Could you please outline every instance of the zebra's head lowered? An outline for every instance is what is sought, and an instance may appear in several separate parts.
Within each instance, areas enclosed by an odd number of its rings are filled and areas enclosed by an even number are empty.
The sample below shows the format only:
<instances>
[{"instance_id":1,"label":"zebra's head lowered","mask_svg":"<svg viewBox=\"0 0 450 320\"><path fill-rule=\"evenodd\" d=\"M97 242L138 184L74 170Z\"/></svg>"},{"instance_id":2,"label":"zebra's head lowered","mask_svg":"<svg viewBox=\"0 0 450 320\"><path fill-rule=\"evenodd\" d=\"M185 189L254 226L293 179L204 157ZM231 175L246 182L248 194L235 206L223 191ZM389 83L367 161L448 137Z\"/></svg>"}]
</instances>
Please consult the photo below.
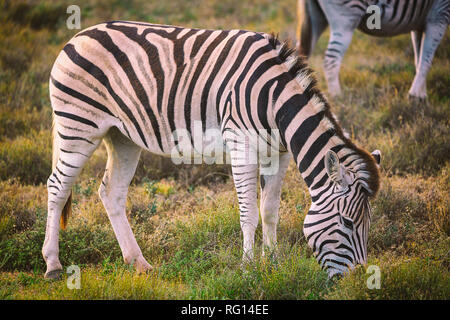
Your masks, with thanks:
<instances>
[{"instance_id":1,"label":"zebra's head lowered","mask_svg":"<svg viewBox=\"0 0 450 320\"><path fill-rule=\"evenodd\" d=\"M284 63L290 76L285 87L286 92L275 108L275 119L287 147L292 154L300 172L309 189L312 201L311 207L304 221L304 234L320 265L327 270L330 278L346 273L358 264L365 264L367 260L367 245L370 220L370 212L369 199L375 196L379 188L379 172L380 152L376 151L371 154L354 144L339 123L326 98L318 88L316 79L313 72L308 66L304 57L297 55L287 42L281 43L274 36L268 40L276 50L280 61Z\"/></svg>"},{"instance_id":2,"label":"zebra's head lowered","mask_svg":"<svg viewBox=\"0 0 450 320\"><path fill-rule=\"evenodd\" d=\"M327 270L329 278L342 275L346 273L357 265L367 263L367 245L371 214L369 199L376 193L370 184L370 176L376 168L380 162L380 153L377 149L370 156L367 152L365 159L361 155L349 154L342 156L342 162L334 151L329 150L324 157L324 163L328 178L328 182L321 191L319 196L313 198L313 202L304 222L304 233L321 267ZM373 168L367 168L368 164Z\"/></svg>"}]
</instances>

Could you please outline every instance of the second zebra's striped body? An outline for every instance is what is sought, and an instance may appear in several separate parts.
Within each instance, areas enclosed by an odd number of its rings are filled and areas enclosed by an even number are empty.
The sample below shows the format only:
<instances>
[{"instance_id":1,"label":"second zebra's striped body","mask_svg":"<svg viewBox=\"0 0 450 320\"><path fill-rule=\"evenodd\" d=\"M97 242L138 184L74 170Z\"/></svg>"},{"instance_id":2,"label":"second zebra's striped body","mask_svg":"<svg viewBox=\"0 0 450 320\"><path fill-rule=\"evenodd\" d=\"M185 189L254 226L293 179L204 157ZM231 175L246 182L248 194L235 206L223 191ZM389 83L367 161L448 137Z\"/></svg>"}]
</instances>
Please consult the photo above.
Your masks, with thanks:
<instances>
[{"instance_id":1,"label":"second zebra's striped body","mask_svg":"<svg viewBox=\"0 0 450 320\"><path fill-rule=\"evenodd\" d=\"M172 156L180 145L175 132L187 131L193 149L200 150L196 133L219 132L219 140L228 147L239 204L241 226L244 238L243 260L252 260L255 229L258 223L257 180L261 182L261 213L265 249L276 249L276 229L281 185L289 160L293 157L310 190L313 202L305 223L305 234L319 261L332 275L345 272L358 263L364 263L367 257L366 246L369 223L369 198L375 195L379 186L376 158L355 145L344 136L325 99L316 87L310 69L288 47L269 35L241 30L202 30L134 22L117 21L97 25L78 33L61 51L51 72L50 93L54 116L53 172L48 180L48 215L46 236L42 252L47 265L46 277L55 277L61 270L58 254L59 220L65 225L70 207L71 187L86 162L102 141L106 144L108 155L107 169L98 192L106 209L126 262L134 264L139 271L150 269L135 239L125 214L126 195L142 149L164 156ZM263 170L266 165L262 160L267 155L246 140L245 132L253 131L269 147L271 156L277 158L277 170L269 174ZM278 131L280 139L275 142L271 139ZM249 154L256 162L244 161Z\"/></svg>"},{"instance_id":2,"label":"second zebra's striped body","mask_svg":"<svg viewBox=\"0 0 450 320\"><path fill-rule=\"evenodd\" d=\"M338 96L341 92L339 80L339 71L343 57L350 43L355 29L374 36L388 37L411 32L413 46L415 58L416 75L409 91L410 96L422 100L426 98L426 77L430 68L435 52L443 37L450 21L450 0L316 0L298 0L298 9L299 23L298 34L299 38L298 49L302 54L309 56L313 51L316 43L322 33L330 25L330 37L324 60L324 68L330 94ZM369 26L368 22L376 11L371 11L370 6L377 6L380 25L377 27Z\"/></svg>"}]
</instances>

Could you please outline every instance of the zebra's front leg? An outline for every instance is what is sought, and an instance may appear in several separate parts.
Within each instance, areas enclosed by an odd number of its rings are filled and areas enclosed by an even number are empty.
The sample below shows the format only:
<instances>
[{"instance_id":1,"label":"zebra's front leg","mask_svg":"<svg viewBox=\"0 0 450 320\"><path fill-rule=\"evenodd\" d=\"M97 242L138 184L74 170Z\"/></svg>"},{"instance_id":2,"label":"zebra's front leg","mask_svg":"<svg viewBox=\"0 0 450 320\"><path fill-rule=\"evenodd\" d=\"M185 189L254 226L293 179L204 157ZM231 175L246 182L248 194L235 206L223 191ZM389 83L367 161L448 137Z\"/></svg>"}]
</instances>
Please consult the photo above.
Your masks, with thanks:
<instances>
[{"instance_id":1,"label":"zebra's front leg","mask_svg":"<svg viewBox=\"0 0 450 320\"><path fill-rule=\"evenodd\" d=\"M278 213L279 209L281 191L282 183L286 173L291 157L289 153L280 154L279 161L279 166L277 172L272 175L267 175L261 174L260 177L261 195L260 202L260 209L262 221L263 241L263 254L264 256L268 254L275 259L277 258L277 234L276 230L279 219Z\"/></svg>"},{"instance_id":2,"label":"zebra's front leg","mask_svg":"<svg viewBox=\"0 0 450 320\"><path fill-rule=\"evenodd\" d=\"M258 167L256 153L250 149L248 143L245 142L246 138L241 136L237 137L231 130L225 132L224 139L230 152L231 163L232 167L232 173L239 204L241 230L243 234L243 264L253 261L254 257L253 251L255 231L258 225L259 215L257 204L257 191Z\"/></svg>"},{"instance_id":3,"label":"zebra's front leg","mask_svg":"<svg viewBox=\"0 0 450 320\"><path fill-rule=\"evenodd\" d=\"M424 32L422 36L420 47L420 52L417 65L416 63L416 74L409 92L409 97L414 100L425 101L427 97L426 78L432 63L435 52L441 41L447 29L449 21L449 17L448 10L450 10L450 1L447 2L445 10L437 10L436 5L440 2L436 1L428 15Z\"/></svg>"},{"instance_id":4,"label":"zebra's front leg","mask_svg":"<svg viewBox=\"0 0 450 320\"><path fill-rule=\"evenodd\" d=\"M243 257L242 259L244 264L254 260L254 254L253 250L254 244L255 231L258 225L259 215L257 204L257 184L258 168L257 164L248 164L246 165L232 165L233 177L238 198L240 215L240 224L243 235Z\"/></svg>"}]
</instances>

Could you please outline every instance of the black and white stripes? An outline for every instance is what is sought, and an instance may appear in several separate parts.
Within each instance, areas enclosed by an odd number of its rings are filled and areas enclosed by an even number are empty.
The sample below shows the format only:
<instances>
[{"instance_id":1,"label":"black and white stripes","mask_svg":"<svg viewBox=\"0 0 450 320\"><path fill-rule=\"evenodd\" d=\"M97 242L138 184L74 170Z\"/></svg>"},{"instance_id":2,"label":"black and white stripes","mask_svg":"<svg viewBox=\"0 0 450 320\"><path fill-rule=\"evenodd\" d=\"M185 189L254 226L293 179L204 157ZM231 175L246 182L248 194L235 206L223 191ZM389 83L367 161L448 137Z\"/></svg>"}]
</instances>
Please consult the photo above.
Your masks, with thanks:
<instances>
[{"instance_id":1,"label":"black and white stripes","mask_svg":"<svg viewBox=\"0 0 450 320\"><path fill-rule=\"evenodd\" d=\"M165 156L172 156L181 150L180 132L185 131L189 139L184 141L199 153L205 153L211 143L204 136L217 139L228 148L239 204L240 218L244 239L244 260L252 260L255 228L261 211L265 252L276 250L276 229L282 180L292 156L309 188L313 203L305 225L305 234L322 264L331 274L344 272L343 264L353 265L365 261L369 211L367 199L378 191L378 173L374 158L347 139L335 119L326 100L316 87L311 71L292 49L272 36L243 30L203 30L125 21L114 21L94 26L79 33L63 48L51 71L50 92L54 116L54 169L48 181L49 201L47 232L43 252L47 265L47 276L51 277L61 268L58 258L58 221L70 205L71 187L84 165L101 141L105 142L108 152L108 164L99 192L122 250L125 261L134 262L137 269L143 271L149 268L134 237L125 215L125 203L128 187L139 159L141 149ZM260 211L257 206L258 177L261 185ZM348 231L352 222L353 232Z\"/></svg>"}]
</instances>

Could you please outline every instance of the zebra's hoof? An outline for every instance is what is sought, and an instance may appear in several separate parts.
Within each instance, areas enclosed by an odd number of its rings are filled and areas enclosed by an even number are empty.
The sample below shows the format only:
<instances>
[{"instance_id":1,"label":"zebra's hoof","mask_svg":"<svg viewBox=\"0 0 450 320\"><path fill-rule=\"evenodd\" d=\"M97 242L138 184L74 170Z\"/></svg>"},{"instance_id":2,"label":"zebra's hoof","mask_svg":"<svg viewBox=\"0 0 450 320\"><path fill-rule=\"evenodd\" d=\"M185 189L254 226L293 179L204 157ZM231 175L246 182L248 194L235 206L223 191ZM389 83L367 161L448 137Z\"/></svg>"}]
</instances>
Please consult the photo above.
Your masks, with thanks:
<instances>
[{"instance_id":1,"label":"zebra's hoof","mask_svg":"<svg viewBox=\"0 0 450 320\"><path fill-rule=\"evenodd\" d=\"M135 267L138 274L143 274L149 272L153 270L153 266L152 266L147 262L143 256L140 256L135 262Z\"/></svg>"},{"instance_id":2,"label":"zebra's hoof","mask_svg":"<svg viewBox=\"0 0 450 320\"><path fill-rule=\"evenodd\" d=\"M270 270L274 270L278 269L278 263L279 259L278 258L278 254L276 250L270 250L268 253L265 251L264 250L261 256L261 262L269 267Z\"/></svg>"},{"instance_id":3,"label":"zebra's hoof","mask_svg":"<svg viewBox=\"0 0 450 320\"><path fill-rule=\"evenodd\" d=\"M253 258L245 257L245 255L241 261L240 266L241 273L242 271L244 274L247 273L254 268L255 264L255 262Z\"/></svg>"},{"instance_id":4,"label":"zebra's hoof","mask_svg":"<svg viewBox=\"0 0 450 320\"><path fill-rule=\"evenodd\" d=\"M428 105L428 101L426 96L420 97L421 96L416 96L409 94L408 97L409 100L412 105L416 107L423 107Z\"/></svg>"},{"instance_id":5,"label":"zebra's hoof","mask_svg":"<svg viewBox=\"0 0 450 320\"><path fill-rule=\"evenodd\" d=\"M62 270L60 269L56 269L58 270L52 270L45 273L44 277L45 279L54 280L60 280L62 277Z\"/></svg>"},{"instance_id":6,"label":"zebra's hoof","mask_svg":"<svg viewBox=\"0 0 450 320\"><path fill-rule=\"evenodd\" d=\"M335 274L328 278L326 282L327 287L330 287L335 285L339 280L343 278L343 275L339 273L335 273Z\"/></svg>"}]
</instances>

